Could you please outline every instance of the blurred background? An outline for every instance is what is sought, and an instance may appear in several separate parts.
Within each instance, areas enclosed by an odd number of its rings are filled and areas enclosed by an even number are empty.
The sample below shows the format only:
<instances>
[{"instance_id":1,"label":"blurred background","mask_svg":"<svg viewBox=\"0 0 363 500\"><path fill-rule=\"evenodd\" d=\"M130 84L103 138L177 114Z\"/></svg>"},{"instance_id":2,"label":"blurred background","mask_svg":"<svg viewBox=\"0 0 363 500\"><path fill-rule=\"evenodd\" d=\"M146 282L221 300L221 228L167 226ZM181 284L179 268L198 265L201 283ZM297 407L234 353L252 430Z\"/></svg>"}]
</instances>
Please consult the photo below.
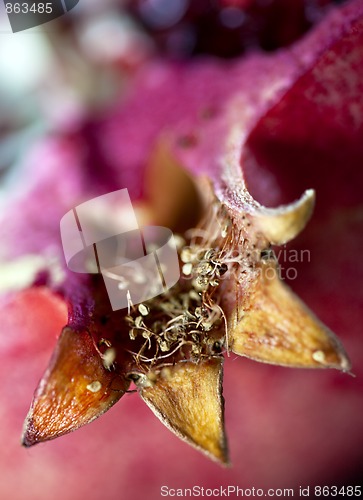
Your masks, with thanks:
<instances>
[{"instance_id":1,"label":"blurred background","mask_svg":"<svg viewBox=\"0 0 363 500\"><path fill-rule=\"evenodd\" d=\"M246 59L268 57L270 70L281 51L293 58L294 48L336 8L359 2L315 0L81 0L71 12L48 23L17 33L12 33L3 2L0 6L0 349L1 364L0 451L0 497L9 500L126 498L132 500L160 498L160 487L183 488L197 485L209 488L232 485L248 488L293 488L297 497L299 487L358 485L363 466L362 380L359 376L362 352L361 330L363 299L360 287L363 271L360 261L362 225L361 187L355 184L355 174L363 158L357 140L345 140L336 154L332 138L327 147L337 162L335 167L341 172L351 160L342 203L337 192L341 177L329 173L330 157L322 154L324 144L310 154L324 165L320 173L314 162L304 178L299 165L302 150L279 145L277 157L289 159L289 168L280 168L266 159L271 149L258 150L256 133L249 147L256 148L255 162L246 162L253 190L264 202L289 201L308 187L321 186L321 204L317 206L318 218L296 242L296 248L312 248L313 262L297 263L298 277L292 285L305 301L342 339L352 359L355 378L335 372L315 372L267 366L231 356L225 363L226 426L233 468L223 470L169 433L135 394L127 395L102 418L70 435L28 450L20 447L21 428L35 388L49 360L58 335L67 318L64 302L54 294L32 286L35 276L50 289L60 279L55 262L59 255L57 244L59 220L80 192L89 196L127 186L135 200L143 197L142 177L150 157L154 122L159 135L168 125L168 113L173 124L183 122L183 102L176 118L172 111L177 94L163 107L163 92L152 94L169 68L182 68L183 79L205 67L218 67L222 92L228 92L228 70L223 77L223 68L239 67ZM267 190L274 182L259 180L254 171L281 180L281 190L275 195ZM363 103L356 101L354 138L362 131ZM209 91L208 70L196 86L200 95ZM136 93L144 84L151 93L147 99ZM39 277L45 266L51 276ZM335 215L329 220L327 207Z\"/></svg>"},{"instance_id":2,"label":"blurred background","mask_svg":"<svg viewBox=\"0 0 363 500\"><path fill-rule=\"evenodd\" d=\"M107 0L101 3L94 0L81 0L71 13L41 26L13 34L3 5L0 6L0 25L1 45L0 60L1 80L0 84L1 100L1 171L3 176L21 153L21 146L46 129L55 128L65 122L73 123L74 119L94 108L101 109L121 94L130 74L149 58L158 57L181 60L213 55L222 58L235 58L252 51L272 51L291 44L322 19L334 4L344 3L338 0Z\"/></svg>"}]
</instances>

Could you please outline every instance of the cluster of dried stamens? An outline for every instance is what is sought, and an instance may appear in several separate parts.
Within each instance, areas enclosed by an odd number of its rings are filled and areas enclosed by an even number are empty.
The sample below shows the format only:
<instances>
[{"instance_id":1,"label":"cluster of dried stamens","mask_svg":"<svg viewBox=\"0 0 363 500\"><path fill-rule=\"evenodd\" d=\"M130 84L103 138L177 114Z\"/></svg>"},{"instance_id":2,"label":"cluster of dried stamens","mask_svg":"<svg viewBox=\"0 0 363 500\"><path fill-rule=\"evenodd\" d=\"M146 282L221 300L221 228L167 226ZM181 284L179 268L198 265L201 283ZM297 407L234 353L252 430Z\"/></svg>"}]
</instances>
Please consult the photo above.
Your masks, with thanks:
<instances>
[{"instance_id":1,"label":"cluster of dried stamens","mask_svg":"<svg viewBox=\"0 0 363 500\"><path fill-rule=\"evenodd\" d=\"M228 344L226 332L226 319L220 304L220 295L218 291L221 280L233 271L243 272L245 256L241 251L244 241L240 234L236 234L230 220L222 208L213 207L212 217L208 218L208 224L203 224L198 228L188 231L184 238L179 235L175 236L182 273L180 280L173 288L162 294L136 306L132 305L126 318L130 340L144 339L138 352L131 351L138 370L144 373L150 373L150 369L157 370L183 360L198 360L220 354L224 348L228 351ZM139 379L140 373L136 371L130 378Z\"/></svg>"}]
</instances>

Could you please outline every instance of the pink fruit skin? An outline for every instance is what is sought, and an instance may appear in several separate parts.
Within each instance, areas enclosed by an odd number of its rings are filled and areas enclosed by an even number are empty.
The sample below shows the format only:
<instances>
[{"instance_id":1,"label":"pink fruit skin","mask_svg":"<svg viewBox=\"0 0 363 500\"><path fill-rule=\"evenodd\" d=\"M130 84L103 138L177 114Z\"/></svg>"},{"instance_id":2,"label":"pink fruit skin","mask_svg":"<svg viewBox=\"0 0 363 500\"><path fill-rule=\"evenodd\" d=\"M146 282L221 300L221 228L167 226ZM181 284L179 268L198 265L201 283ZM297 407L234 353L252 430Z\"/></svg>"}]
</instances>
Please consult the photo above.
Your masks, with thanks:
<instances>
[{"instance_id":1,"label":"pink fruit skin","mask_svg":"<svg viewBox=\"0 0 363 500\"><path fill-rule=\"evenodd\" d=\"M307 187L317 187L316 218L293 244L293 248L310 250L311 260L292 264L299 271L291 286L332 330L340 337L352 359L355 378L333 371L296 370L260 364L232 355L225 362L224 395L226 402L226 425L233 468L222 469L171 435L135 394L126 395L109 412L90 425L57 440L28 449L20 448L21 429L33 392L45 368L58 334L68 319L64 300L43 286L3 297L0 310L1 404L0 498L15 500L126 498L132 500L160 498L160 487L189 488L198 485L207 488L234 485L244 488L293 488L296 497L300 486L357 485L363 462L362 331L363 292L363 262L360 255L363 244L362 170L363 66L356 59L362 52L362 1L358 1L333 14L317 30L289 51L266 58L258 56L230 65L228 74L224 65L209 61L178 67L156 64L143 70L126 105L102 120L87 124L75 139L60 137L39 147L32 161L41 160L43 169L37 171L38 182L16 201L9 200L10 216L2 223L0 233L14 255L40 250L50 242L58 242L58 220L77 198L127 186L135 197L142 196L139 180L155 139L165 128L178 137L187 130L197 135L197 143L190 149L179 148L179 157L193 170L208 170L218 183L218 170L213 163L222 143L215 140L218 131L225 131L225 103L240 94L242 103L253 109L243 117L246 139L241 159L251 191L260 201L272 204L291 200ZM199 111L208 108L216 113L214 121L202 122ZM39 221L31 235L28 229L29 219ZM55 181L57 190L48 191ZM45 218L44 207L50 208Z\"/></svg>"}]
</instances>

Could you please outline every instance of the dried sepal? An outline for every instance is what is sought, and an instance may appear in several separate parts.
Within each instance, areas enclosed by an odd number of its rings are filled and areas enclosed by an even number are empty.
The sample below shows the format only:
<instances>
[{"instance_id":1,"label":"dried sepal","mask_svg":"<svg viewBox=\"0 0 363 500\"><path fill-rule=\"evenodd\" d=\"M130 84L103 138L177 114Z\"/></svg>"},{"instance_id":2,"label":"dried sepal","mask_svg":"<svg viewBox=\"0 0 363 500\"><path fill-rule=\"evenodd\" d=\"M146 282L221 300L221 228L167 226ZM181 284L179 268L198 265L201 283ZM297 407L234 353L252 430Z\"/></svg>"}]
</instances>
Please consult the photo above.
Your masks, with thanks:
<instances>
[{"instance_id":1,"label":"dried sepal","mask_svg":"<svg viewBox=\"0 0 363 500\"><path fill-rule=\"evenodd\" d=\"M228 458L224 425L224 402L222 394L222 373L223 357L212 357L198 363L190 362L181 362L174 366L162 369L156 380L141 377L136 383L140 390L141 397L163 424L179 437L206 454L211 458L224 464L228 464Z\"/></svg>"},{"instance_id":2,"label":"dried sepal","mask_svg":"<svg viewBox=\"0 0 363 500\"><path fill-rule=\"evenodd\" d=\"M306 190L298 200L289 204L275 208L268 208L262 205L253 198L248 190L240 163L241 153L243 149L243 134L239 127L235 126L229 134L221 163L223 169L222 184L215 184L215 193L218 200L225 205L237 228L243 223L243 219L247 217L253 220L253 225L250 229L250 233L260 233L268 243L279 245L286 243L296 237L304 228L312 214L315 202L315 191L311 189Z\"/></svg>"},{"instance_id":3,"label":"dried sepal","mask_svg":"<svg viewBox=\"0 0 363 500\"><path fill-rule=\"evenodd\" d=\"M239 294L241 298L228 319L228 332L230 349L235 353L258 361L285 366L311 368L334 368L345 371L349 371L351 365L348 357L336 336L324 325L317 318L279 277L276 261L261 262L254 279L243 293Z\"/></svg>"},{"instance_id":4,"label":"dried sepal","mask_svg":"<svg viewBox=\"0 0 363 500\"><path fill-rule=\"evenodd\" d=\"M314 316L314 315L279 278L277 261L260 259L262 252L272 244L282 244L292 239L303 229L311 215L314 206L315 194L313 190L307 190L299 200L291 204L273 209L267 208L258 203L248 192L240 165L242 146L241 133L236 126L229 135L223 163L224 173L224 183L216 189L217 198L223 204L235 230L232 234L231 244L238 255L246 257L234 260L244 264L229 281L223 284L223 299L221 305L227 316L229 348L237 354L268 363L288 366L318 368L326 367L349 371L350 362L342 346L334 334Z\"/></svg>"},{"instance_id":5,"label":"dried sepal","mask_svg":"<svg viewBox=\"0 0 363 500\"><path fill-rule=\"evenodd\" d=\"M262 207L255 214L254 220L257 227L271 244L282 245L295 238L304 228L312 214L315 202L315 190L309 189L304 192L300 199L293 203L273 209Z\"/></svg>"},{"instance_id":6,"label":"dried sepal","mask_svg":"<svg viewBox=\"0 0 363 500\"><path fill-rule=\"evenodd\" d=\"M77 332L68 327L63 329L49 366L35 393L29 412L25 421L22 442L23 446L30 446L34 444L55 438L72 431L92 421L109 409L112 405L118 401L128 388L129 382L123 377L105 369L89 332Z\"/></svg>"},{"instance_id":7,"label":"dried sepal","mask_svg":"<svg viewBox=\"0 0 363 500\"><path fill-rule=\"evenodd\" d=\"M145 184L146 194L151 215L153 219L158 221L158 224L184 231L195 225L201 216L202 212L202 204L195 180L182 166L177 160L170 150L165 138L161 137L158 141L151 156L146 174Z\"/></svg>"}]
</instances>

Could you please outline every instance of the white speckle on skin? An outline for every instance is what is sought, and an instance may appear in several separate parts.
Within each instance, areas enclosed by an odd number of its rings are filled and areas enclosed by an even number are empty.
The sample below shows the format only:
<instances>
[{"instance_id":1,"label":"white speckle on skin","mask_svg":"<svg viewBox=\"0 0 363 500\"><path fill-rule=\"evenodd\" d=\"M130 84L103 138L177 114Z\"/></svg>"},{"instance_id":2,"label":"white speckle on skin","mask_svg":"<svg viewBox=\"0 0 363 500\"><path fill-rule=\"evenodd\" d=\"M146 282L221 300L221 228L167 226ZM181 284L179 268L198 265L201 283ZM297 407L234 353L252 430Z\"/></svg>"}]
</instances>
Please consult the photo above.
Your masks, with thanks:
<instances>
[{"instance_id":1,"label":"white speckle on skin","mask_svg":"<svg viewBox=\"0 0 363 500\"><path fill-rule=\"evenodd\" d=\"M315 361L319 363L324 363L325 361L325 355L323 351L319 350L313 352L312 357L314 360Z\"/></svg>"},{"instance_id":2,"label":"white speckle on skin","mask_svg":"<svg viewBox=\"0 0 363 500\"><path fill-rule=\"evenodd\" d=\"M93 381L92 383L88 384L86 388L91 392L95 393L100 391L101 387L102 389L102 384L98 381Z\"/></svg>"}]
</instances>

